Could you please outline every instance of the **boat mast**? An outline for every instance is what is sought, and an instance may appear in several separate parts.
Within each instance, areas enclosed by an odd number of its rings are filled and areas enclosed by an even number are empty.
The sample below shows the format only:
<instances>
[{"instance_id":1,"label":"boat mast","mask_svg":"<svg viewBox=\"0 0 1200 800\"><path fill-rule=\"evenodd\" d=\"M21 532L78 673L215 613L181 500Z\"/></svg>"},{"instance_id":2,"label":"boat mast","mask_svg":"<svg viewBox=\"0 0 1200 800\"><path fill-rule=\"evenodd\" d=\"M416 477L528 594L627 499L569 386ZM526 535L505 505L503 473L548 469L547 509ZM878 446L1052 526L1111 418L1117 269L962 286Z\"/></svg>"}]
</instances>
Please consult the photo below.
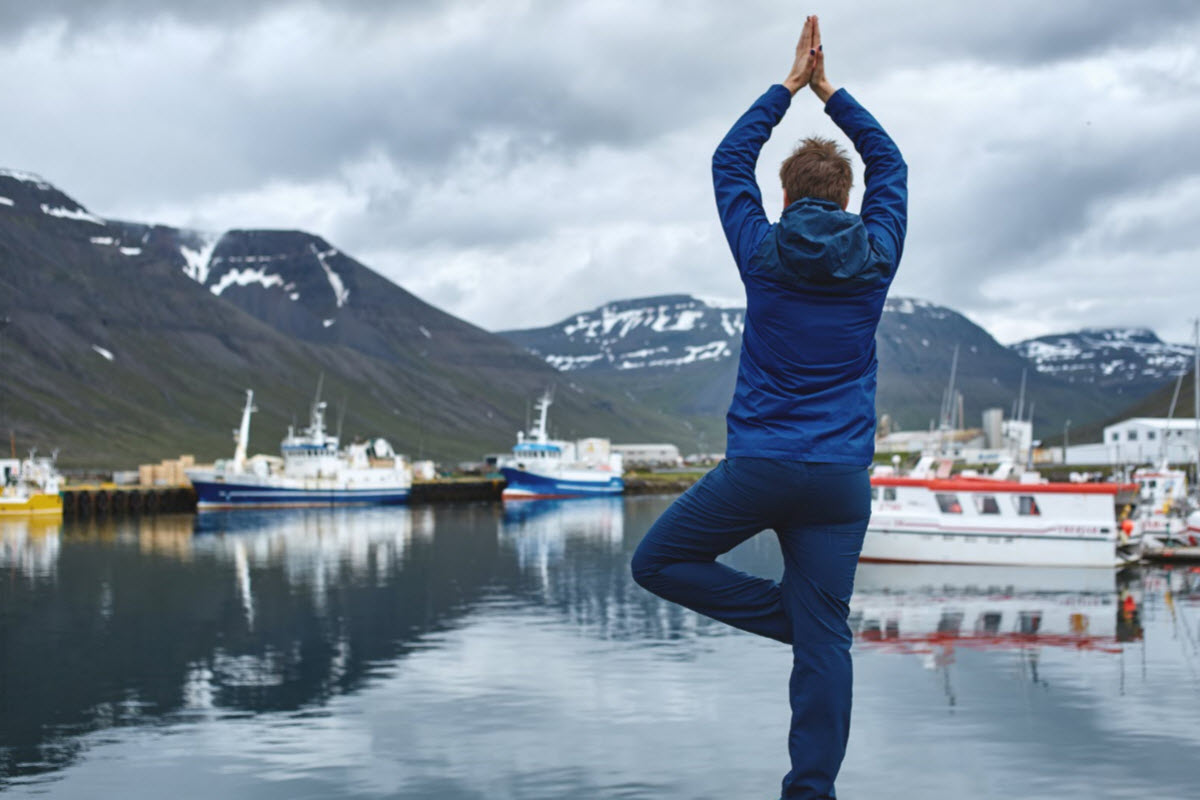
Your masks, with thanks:
<instances>
[{"instance_id":1,"label":"boat mast","mask_svg":"<svg viewBox=\"0 0 1200 800\"><path fill-rule=\"evenodd\" d=\"M1160 451L1161 468L1163 471L1167 470L1169 463L1169 439L1171 428L1170 424L1173 419L1181 389L1183 379L1186 373L1181 370L1178 377L1169 408L1168 413L1166 429L1160 440L1161 444Z\"/></svg>"},{"instance_id":2,"label":"boat mast","mask_svg":"<svg viewBox=\"0 0 1200 800\"><path fill-rule=\"evenodd\" d=\"M310 416L310 427L309 432L311 437L320 441L324 445L324 419L323 414L325 407L325 403L320 400L323 384L324 374L322 371L319 376L317 388Z\"/></svg>"},{"instance_id":3,"label":"boat mast","mask_svg":"<svg viewBox=\"0 0 1200 800\"><path fill-rule=\"evenodd\" d=\"M246 389L246 402L243 412L240 426L235 435L236 445L234 457L234 467L237 472L244 471L244 467L247 456L248 441L249 435L251 414L256 410L253 406L253 389Z\"/></svg>"},{"instance_id":4,"label":"boat mast","mask_svg":"<svg viewBox=\"0 0 1200 800\"><path fill-rule=\"evenodd\" d=\"M531 432L532 437L535 442L544 444L548 441L547 428L547 419L548 409L552 402L552 397L551 392L547 389L544 394L540 397L536 403L536 409L538 412L538 420L535 426Z\"/></svg>"},{"instance_id":5,"label":"boat mast","mask_svg":"<svg viewBox=\"0 0 1200 800\"><path fill-rule=\"evenodd\" d=\"M955 386L958 359L959 355L959 344L955 344L948 384L943 397L940 413L938 437L939 441L939 455L944 456L947 449L946 437L953 428L953 417L956 409Z\"/></svg>"},{"instance_id":6,"label":"boat mast","mask_svg":"<svg viewBox=\"0 0 1200 800\"><path fill-rule=\"evenodd\" d=\"M1193 322L1194 330L1194 356L1193 361L1194 395L1195 433L1195 463L1196 467L1195 480L1195 491L1200 499L1200 318L1195 318Z\"/></svg>"},{"instance_id":7,"label":"boat mast","mask_svg":"<svg viewBox=\"0 0 1200 800\"><path fill-rule=\"evenodd\" d=\"M1023 420L1024 414L1025 393L1026 389L1027 368L1023 368L1022 372L1018 403L1016 413L1016 419L1018 422Z\"/></svg>"}]
</instances>

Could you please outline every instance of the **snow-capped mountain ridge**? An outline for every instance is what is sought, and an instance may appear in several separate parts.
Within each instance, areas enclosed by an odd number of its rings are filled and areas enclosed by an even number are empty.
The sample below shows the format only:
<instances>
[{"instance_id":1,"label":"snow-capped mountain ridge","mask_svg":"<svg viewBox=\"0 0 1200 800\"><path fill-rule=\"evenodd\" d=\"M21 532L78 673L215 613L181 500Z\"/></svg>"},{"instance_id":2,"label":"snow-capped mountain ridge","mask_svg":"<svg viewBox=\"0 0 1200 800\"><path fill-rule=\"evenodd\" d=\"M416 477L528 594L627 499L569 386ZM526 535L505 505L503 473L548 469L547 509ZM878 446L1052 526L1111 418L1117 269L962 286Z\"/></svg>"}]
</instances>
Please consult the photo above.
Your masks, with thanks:
<instances>
[{"instance_id":1,"label":"snow-capped mountain ridge","mask_svg":"<svg viewBox=\"0 0 1200 800\"><path fill-rule=\"evenodd\" d=\"M1012 349L1032 362L1038 371L1072 382L1109 386L1144 385L1150 388L1192 367L1193 349L1192 345L1164 343L1151 329L1143 327L1120 327L1108 328L1092 327L1075 332L1042 336L1012 345Z\"/></svg>"},{"instance_id":2,"label":"snow-capped mountain ridge","mask_svg":"<svg viewBox=\"0 0 1200 800\"><path fill-rule=\"evenodd\" d=\"M733 357L738 351L744 323L744 309L726 303L684 295L667 295L640 299L614 302L573 316L555 325L532 331L512 331L503 335L524 346L560 371L588 369L632 370L646 368L671 368L702 362L721 361Z\"/></svg>"}]
</instances>

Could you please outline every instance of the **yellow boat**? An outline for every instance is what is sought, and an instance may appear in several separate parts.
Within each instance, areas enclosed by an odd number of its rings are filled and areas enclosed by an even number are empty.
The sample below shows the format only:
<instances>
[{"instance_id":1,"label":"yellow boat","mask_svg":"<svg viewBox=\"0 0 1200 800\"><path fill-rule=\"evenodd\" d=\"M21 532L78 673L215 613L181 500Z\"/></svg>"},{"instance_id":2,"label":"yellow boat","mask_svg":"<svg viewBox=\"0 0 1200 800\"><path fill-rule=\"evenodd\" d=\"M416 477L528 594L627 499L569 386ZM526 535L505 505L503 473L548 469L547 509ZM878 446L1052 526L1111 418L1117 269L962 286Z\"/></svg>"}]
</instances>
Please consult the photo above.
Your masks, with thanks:
<instances>
[{"instance_id":1,"label":"yellow boat","mask_svg":"<svg viewBox=\"0 0 1200 800\"><path fill-rule=\"evenodd\" d=\"M62 516L62 499L59 493L62 478L55 468L53 458L36 458L32 453L28 459L0 459L0 516Z\"/></svg>"}]
</instances>

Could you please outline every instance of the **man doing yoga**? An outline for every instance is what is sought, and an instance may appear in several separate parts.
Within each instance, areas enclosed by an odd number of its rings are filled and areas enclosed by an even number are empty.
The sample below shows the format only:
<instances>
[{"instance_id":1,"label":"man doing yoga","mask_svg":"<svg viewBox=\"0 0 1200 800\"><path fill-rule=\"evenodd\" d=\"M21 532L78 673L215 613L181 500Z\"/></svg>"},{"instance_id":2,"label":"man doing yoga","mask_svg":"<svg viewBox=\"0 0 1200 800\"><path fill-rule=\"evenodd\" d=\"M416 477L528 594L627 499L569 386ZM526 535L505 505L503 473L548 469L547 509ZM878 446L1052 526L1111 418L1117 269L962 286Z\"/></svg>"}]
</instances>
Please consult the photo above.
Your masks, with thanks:
<instances>
[{"instance_id":1,"label":"man doing yoga","mask_svg":"<svg viewBox=\"0 0 1200 800\"><path fill-rule=\"evenodd\" d=\"M847 619L855 572L870 513L869 465L874 453L876 371L875 331L901 256L906 229L907 167L895 144L877 121L843 89L836 90L826 77L818 20L806 20L793 67L782 84L770 87L733 126L713 155L713 178L719 216L746 290L747 307L736 389L727 418L727 458L675 502L649 530L632 559L633 578L650 592L731 625L791 645L794 654L790 684L791 724L788 743L792 767L782 781L784 798L831 798L848 739L852 693L851 634ZM852 178L850 160L833 141L807 138L781 166L784 212L773 226L765 215L754 172L760 150L789 107L793 95L807 85L822 100L826 112L851 141L865 164L865 189L859 216L847 211ZM780 582L744 574L715 559L768 527L777 533L785 569Z\"/></svg>"}]
</instances>

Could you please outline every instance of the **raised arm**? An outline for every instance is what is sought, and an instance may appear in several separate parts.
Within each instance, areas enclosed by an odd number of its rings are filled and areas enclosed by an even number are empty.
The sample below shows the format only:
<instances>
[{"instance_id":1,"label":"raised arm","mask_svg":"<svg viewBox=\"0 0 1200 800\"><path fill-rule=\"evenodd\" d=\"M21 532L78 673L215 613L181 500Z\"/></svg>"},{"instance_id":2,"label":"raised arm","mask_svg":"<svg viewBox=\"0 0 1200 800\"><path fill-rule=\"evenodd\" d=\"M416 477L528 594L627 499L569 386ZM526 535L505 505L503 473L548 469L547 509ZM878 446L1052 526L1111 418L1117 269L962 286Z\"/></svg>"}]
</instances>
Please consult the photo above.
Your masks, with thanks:
<instances>
[{"instance_id":1,"label":"raised arm","mask_svg":"<svg viewBox=\"0 0 1200 800\"><path fill-rule=\"evenodd\" d=\"M850 139L865 164L864 193L860 215L871 237L891 258L894 268L898 266L902 255L907 223L907 166L898 148L877 120L868 112L844 89L835 90L825 75L824 55L818 20L813 17L814 65L810 81L811 88L825 104L825 111Z\"/></svg>"},{"instance_id":2,"label":"raised arm","mask_svg":"<svg viewBox=\"0 0 1200 800\"><path fill-rule=\"evenodd\" d=\"M755 168L761 149L790 104L792 94L781 85L777 84L768 89L737 121L718 146L712 158L713 183L718 213L729 245L740 271L744 271L756 249L769 230L770 224L763 208L761 193L756 181Z\"/></svg>"},{"instance_id":3,"label":"raised arm","mask_svg":"<svg viewBox=\"0 0 1200 800\"><path fill-rule=\"evenodd\" d=\"M815 60L812 45L814 18L810 16L806 21L796 49L794 63L783 83L772 86L740 117L719 145L712 159L713 182L718 212L729 244L740 271L744 269L770 227L762 203L761 192L756 182L755 169L761 149L789 107L792 95L810 81Z\"/></svg>"}]
</instances>

